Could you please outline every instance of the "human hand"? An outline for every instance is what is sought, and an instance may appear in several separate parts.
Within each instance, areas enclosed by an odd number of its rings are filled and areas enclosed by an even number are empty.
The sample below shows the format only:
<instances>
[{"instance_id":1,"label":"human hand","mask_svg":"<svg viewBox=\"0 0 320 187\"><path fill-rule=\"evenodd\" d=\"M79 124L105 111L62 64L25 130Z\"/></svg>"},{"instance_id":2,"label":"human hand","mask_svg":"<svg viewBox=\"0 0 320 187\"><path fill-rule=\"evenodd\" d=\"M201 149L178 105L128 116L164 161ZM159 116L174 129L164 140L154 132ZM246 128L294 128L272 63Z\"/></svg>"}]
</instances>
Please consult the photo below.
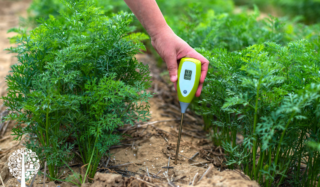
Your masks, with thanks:
<instances>
[{"instance_id":1,"label":"human hand","mask_svg":"<svg viewBox=\"0 0 320 187\"><path fill-rule=\"evenodd\" d=\"M195 95L196 97L200 96L203 85L208 69L209 62L207 59L197 52L191 47L183 40L179 37L168 27L159 32L151 37L151 42L153 46L160 56L165 62L167 66L168 72L169 70L170 80L173 82L176 89L177 90L176 84L178 79L177 75L178 67L178 60L184 57L188 57L197 59L201 61L201 75L198 88Z\"/></svg>"}]
</instances>

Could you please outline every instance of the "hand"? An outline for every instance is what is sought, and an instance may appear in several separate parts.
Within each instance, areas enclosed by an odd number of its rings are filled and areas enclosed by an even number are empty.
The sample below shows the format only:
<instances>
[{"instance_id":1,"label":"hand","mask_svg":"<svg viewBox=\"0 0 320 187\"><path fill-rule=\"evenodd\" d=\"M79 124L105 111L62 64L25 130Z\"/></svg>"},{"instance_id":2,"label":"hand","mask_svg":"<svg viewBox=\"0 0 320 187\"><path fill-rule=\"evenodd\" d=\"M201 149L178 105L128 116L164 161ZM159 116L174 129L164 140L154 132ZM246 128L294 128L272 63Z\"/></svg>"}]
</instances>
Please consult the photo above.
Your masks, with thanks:
<instances>
[{"instance_id":1,"label":"hand","mask_svg":"<svg viewBox=\"0 0 320 187\"><path fill-rule=\"evenodd\" d=\"M203 85L208 69L209 62L207 59L197 52L191 47L183 40L174 33L169 27L163 30L158 32L159 33L151 37L151 42L153 46L160 56L165 62L169 71L170 79L174 84L177 91L176 83L178 78L177 76L178 66L178 60L184 57L188 57L197 59L201 61L201 75L199 85L195 95L196 97L200 96Z\"/></svg>"}]
</instances>

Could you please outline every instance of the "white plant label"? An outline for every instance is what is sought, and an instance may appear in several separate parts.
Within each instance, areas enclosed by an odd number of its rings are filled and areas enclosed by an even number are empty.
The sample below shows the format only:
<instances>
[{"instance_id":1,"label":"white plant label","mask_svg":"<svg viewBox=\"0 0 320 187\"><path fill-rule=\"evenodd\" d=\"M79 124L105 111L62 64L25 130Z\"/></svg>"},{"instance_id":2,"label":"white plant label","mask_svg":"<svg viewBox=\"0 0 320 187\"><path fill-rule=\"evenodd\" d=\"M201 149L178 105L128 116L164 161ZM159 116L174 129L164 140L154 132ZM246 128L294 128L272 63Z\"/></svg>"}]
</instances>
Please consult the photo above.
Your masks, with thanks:
<instances>
[{"instance_id":1,"label":"white plant label","mask_svg":"<svg viewBox=\"0 0 320 187\"><path fill-rule=\"evenodd\" d=\"M24 148L22 148L17 150L10 155L8 159L8 164L10 172L14 177L20 180L21 180L21 187L25 187L25 182L32 178L38 171L40 167L39 159L38 158L35 152L32 152L31 150Z\"/></svg>"}]
</instances>

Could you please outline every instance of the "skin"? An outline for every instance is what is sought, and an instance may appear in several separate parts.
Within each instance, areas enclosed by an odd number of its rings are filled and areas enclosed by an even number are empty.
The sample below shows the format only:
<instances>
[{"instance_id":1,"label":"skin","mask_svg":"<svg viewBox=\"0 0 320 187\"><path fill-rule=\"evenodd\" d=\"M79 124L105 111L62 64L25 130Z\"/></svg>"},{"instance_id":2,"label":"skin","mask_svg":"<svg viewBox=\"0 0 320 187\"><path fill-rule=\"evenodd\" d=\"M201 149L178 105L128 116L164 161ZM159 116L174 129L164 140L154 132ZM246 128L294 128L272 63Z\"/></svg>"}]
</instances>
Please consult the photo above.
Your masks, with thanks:
<instances>
[{"instance_id":1,"label":"skin","mask_svg":"<svg viewBox=\"0 0 320 187\"><path fill-rule=\"evenodd\" d=\"M178 66L178 62L180 58L187 57L194 58L200 60L202 64L201 69L201 75L200 79L199 86L196 93L196 97L200 96L203 85L208 69L209 61L204 57L187 44L186 42L176 35L168 25L165 20L155 0L124 0L128 6L146 30L150 36L152 45L161 57L165 62L170 75L170 79L174 84L176 88Z\"/></svg>"}]
</instances>

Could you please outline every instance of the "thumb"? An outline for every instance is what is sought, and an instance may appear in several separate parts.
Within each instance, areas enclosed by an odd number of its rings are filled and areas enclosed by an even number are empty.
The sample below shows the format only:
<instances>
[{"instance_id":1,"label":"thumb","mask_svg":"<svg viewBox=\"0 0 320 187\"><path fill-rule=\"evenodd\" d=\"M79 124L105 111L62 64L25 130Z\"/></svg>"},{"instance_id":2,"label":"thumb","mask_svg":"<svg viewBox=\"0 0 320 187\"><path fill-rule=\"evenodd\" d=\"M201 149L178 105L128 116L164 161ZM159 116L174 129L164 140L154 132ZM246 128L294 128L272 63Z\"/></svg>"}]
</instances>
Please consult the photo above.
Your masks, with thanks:
<instances>
[{"instance_id":1,"label":"thumb","mask_svg":"<svg viewBox=\"0 0 320 187\"><path fill-rule=\"evenodd\" d=\"M171 82L176 82L177 80L177 66L178 68L177 64L178 66L177 62L176 57L175 55L170 55L169 57L165 58L165 63L166 61L167 68L169 72Z\"/></svg>"}]
</instances>

